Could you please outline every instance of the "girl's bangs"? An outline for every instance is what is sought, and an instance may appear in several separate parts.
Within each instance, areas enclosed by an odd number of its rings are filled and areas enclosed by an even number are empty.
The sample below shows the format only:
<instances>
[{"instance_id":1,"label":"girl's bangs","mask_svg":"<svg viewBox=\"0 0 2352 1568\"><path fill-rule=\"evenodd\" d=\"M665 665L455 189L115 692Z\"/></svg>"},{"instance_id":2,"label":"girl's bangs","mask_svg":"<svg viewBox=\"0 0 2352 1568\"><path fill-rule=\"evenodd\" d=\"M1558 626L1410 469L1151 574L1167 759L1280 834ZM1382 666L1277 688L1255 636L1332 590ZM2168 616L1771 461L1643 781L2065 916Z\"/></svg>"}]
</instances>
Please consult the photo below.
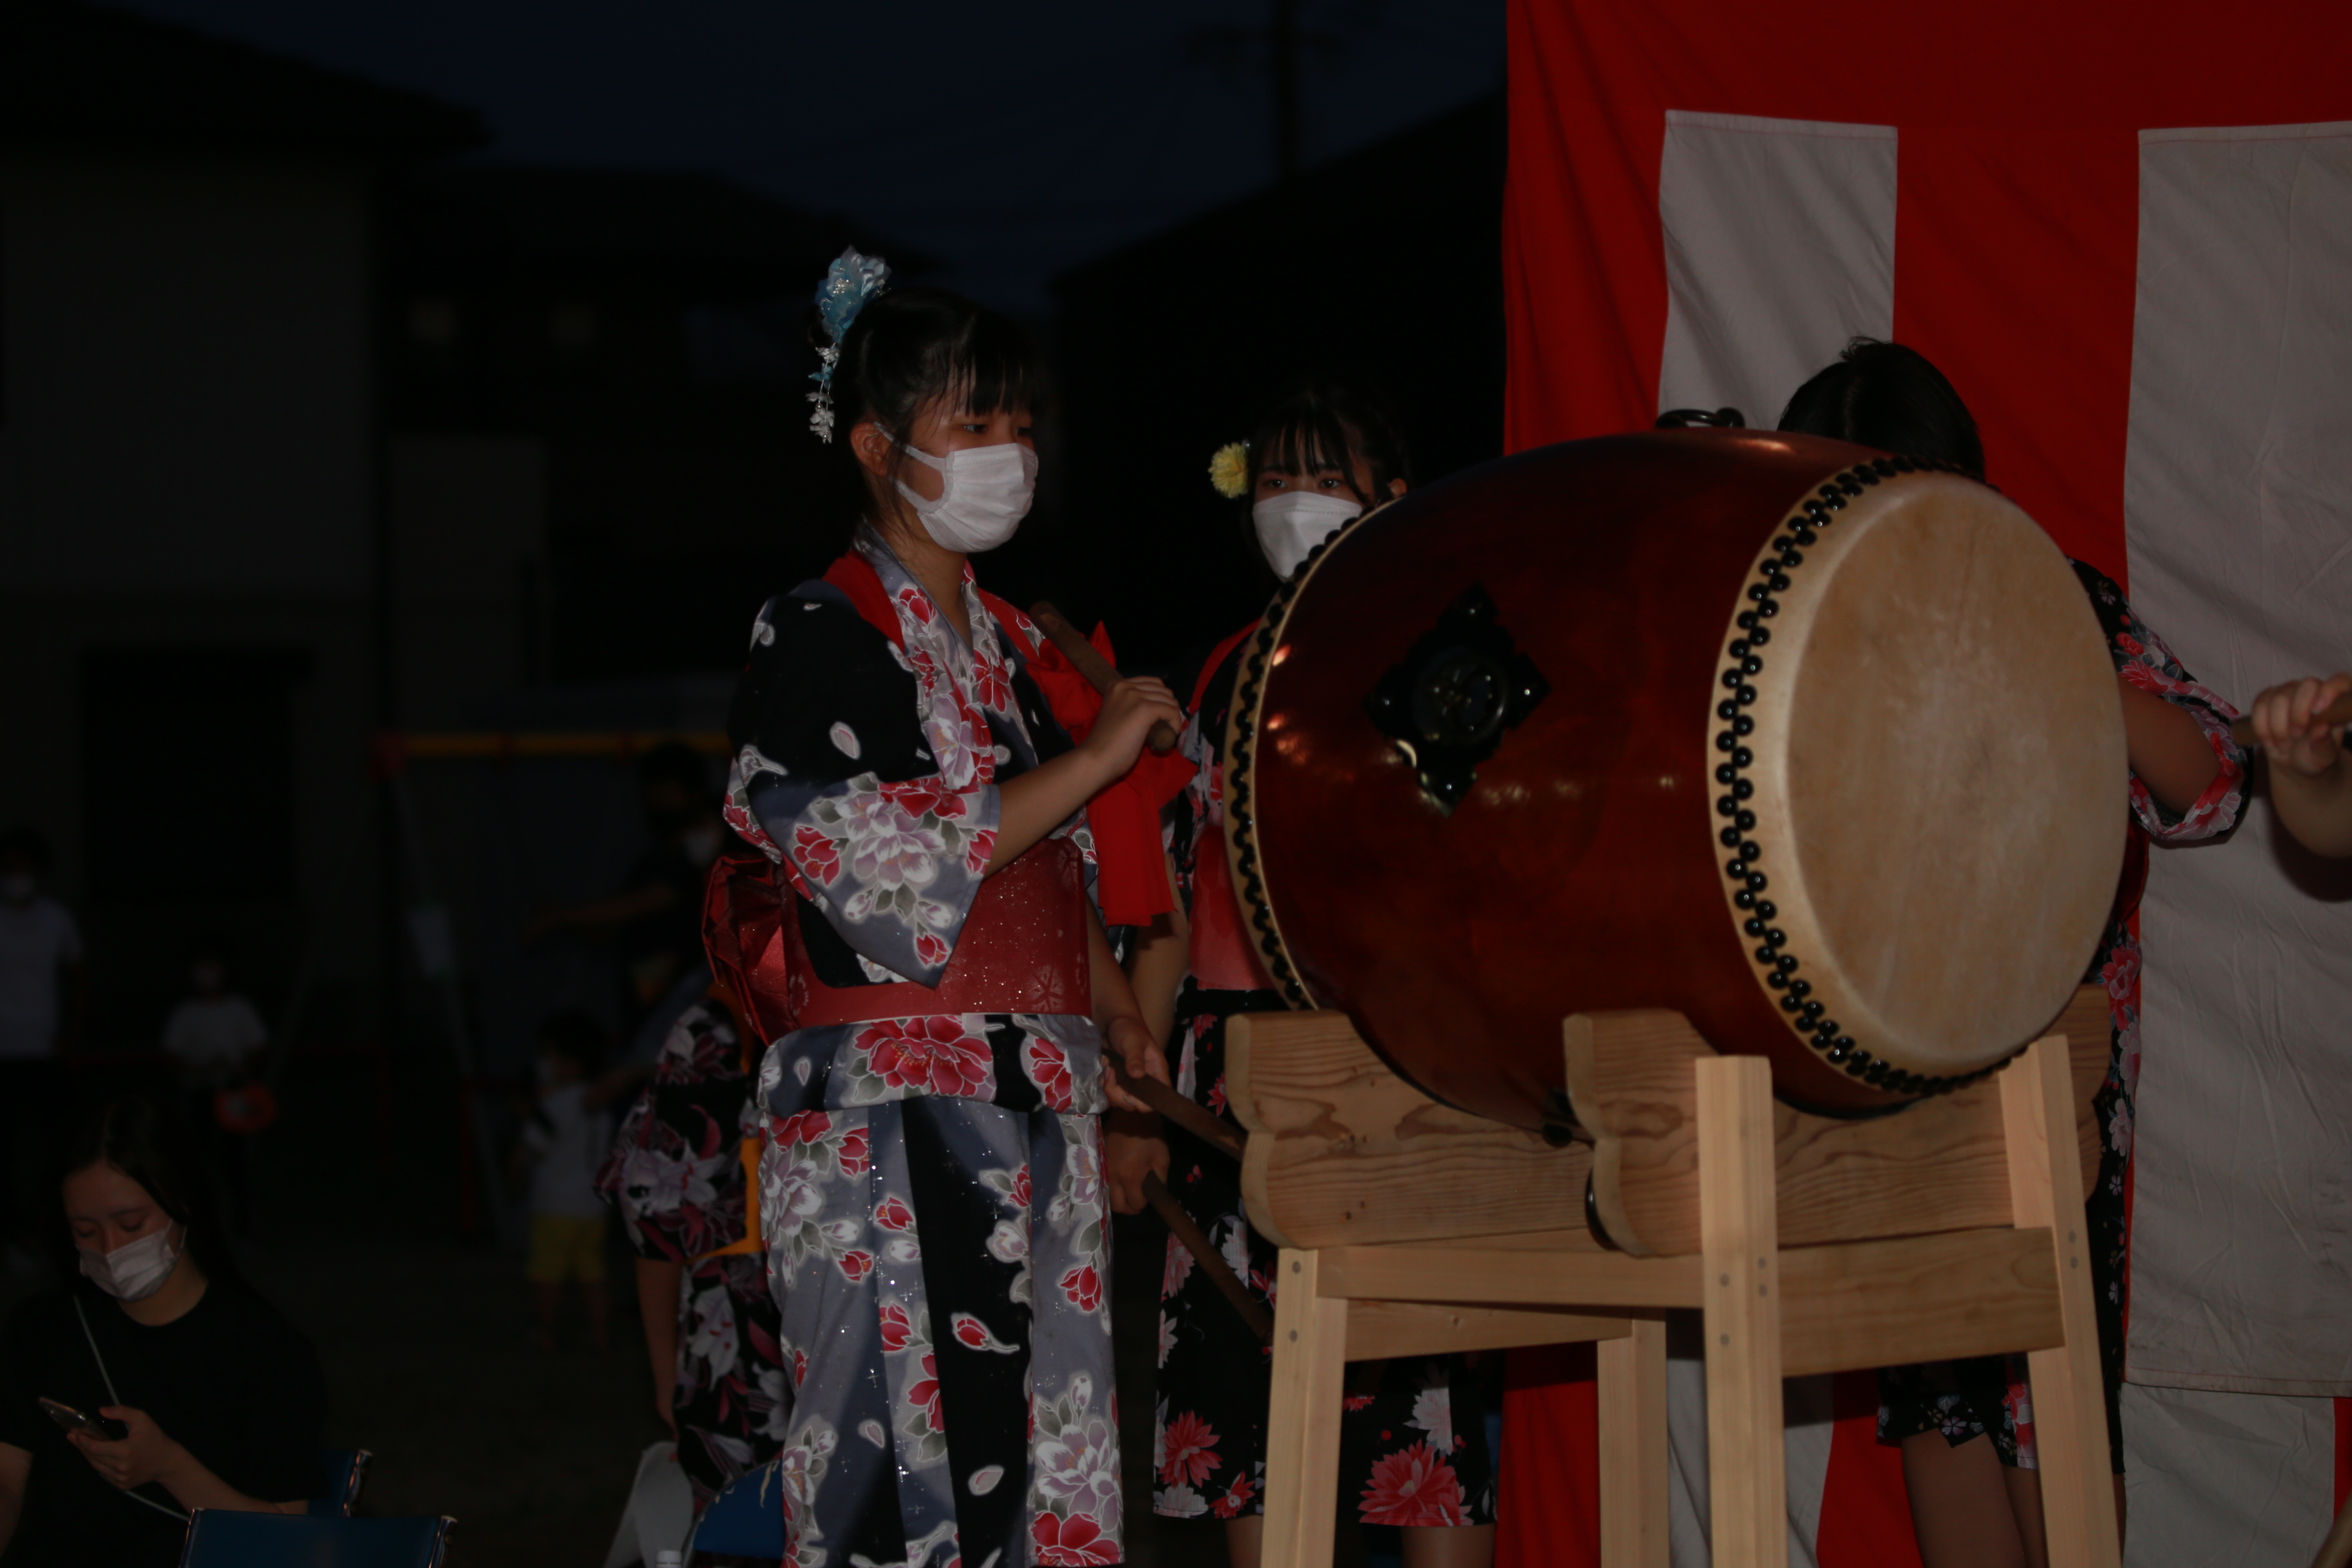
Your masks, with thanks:
<instances>
[{"instance_id":1,"label":"girl's bangs","mask_svg":"<svg viewBox=\"0 0 2352 1568\"><path fill-rule=\"evenodd\" d=\"M983 315L961 341L942 345L944 397L978 416L1014 410L1037 411L1043 387L1040 371L1027 340L1010 321Z\"/></svg>"},{"instance_id":2,"label":"girl's bangs","mask_svg":"<svg viewBox=\"0 0 2352 1568\"><path fill-rule=\"evenodd\" d=\"M1301 410L1268 436L1257 458L1257 469L1310 474L1331 468L1347 474L1352 468L1352 447L1348 430L1329 410Z\"/></svg>"}]
</instances>

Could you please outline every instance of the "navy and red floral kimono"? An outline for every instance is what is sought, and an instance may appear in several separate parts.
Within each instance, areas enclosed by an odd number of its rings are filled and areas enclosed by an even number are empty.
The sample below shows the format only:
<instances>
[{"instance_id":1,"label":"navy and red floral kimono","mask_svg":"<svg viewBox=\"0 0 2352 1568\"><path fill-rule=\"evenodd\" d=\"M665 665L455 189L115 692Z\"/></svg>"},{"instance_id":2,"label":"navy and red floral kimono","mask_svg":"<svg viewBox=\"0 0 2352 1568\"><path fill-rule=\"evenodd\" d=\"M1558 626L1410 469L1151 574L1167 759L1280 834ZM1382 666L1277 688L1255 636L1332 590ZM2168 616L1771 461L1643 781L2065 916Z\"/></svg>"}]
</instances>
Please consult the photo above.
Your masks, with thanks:
<instances>
[{"instance_id":1,"label":"navy and red floral kimono","mask_svg":"<svg viewBox=\"0 0 2352 1568\"><path fill-rule=\"evenodd\" d=\"M678 1432L678 1459L693 1488L698 1510L733 1479L773 1458L782 1442L792 1405L780 1348L778 1314L759 1247L743 1248L749 1182L740 1152L746 1138L757 1135L760 1121L741 1041L724 1009L699 1003L679 1016L656 1060L652 1079L631 1106L597 1178L598 1190L614 1205L639 1256L682 1265L673 1412Z\"/></svg>"},{"instance_id":2,"label":"navy and red floral kimono","mask_svg":"<svg viewBox=\"0 0 2352 1568\"><path fill-rule=\"evenodd\" d=\"M2118 1403L2124 1359L2124 1311L2128 1285L2126 1194L2133 1137L2133 1105L2140 1068L2140 948L2129 921L2137 906L2148 843L2180 844L2210 837L2233 828L2242 811L2246 758L2229 732L2235 709L2193 679L2157 635L2138 619L2116 583L2079 561L2074 564L2108 641L2116 670L2128 682L2180 708L2196 720L2219 763L2216 776L2187 811L2175 815L2157 801L2136 773L2128 781L2129 835L2124 884L2085 984L2104 984L2109 995L2111 1060L2094 1105L2103 1133L2099 1170L2086 1201L2111 1460L2117 1474L2124 1469ZM1882 1373L1878 1440L1891 1444L1932 1430L1955 1446L1989 1434L2003 1463L2034 1468L2031 1405L2023 1357L1991 1357L1892 1369Z\"/></svg>"},{"instance_id":3,"label":"navy and red floral kimono","mask_svg":"<svg viewBox=\"0 0 2352 1568\"><path fill-rule=\"evenodd\" d=\"M1491 1523L1495 1517L1495 1465L1486 1416L1501 1409L1501 1356L1412 1358L1350 1366L1342 1420L1342 1499L1367 1525L1446 1526ZM1262 1512L1271 1357L1172 1235L1168 1240L1159 1327L1160 1396L1155 1406L1154 1511L1164 1516L1231 1518ZM1231 1121L1224 1089L1224 1021L1236 1014L1285 1009L1250 947L1224 866L1222 749L1237 664L1250 639L1247 632L1215 651L1197 687L1181 748L1196 765L1192 784L1167 812L1169 848L1192 928L1192 963L1179 997L1170 1056L1178 1090ZM1278 1249L1251 1233L1234 1161L1171 1126L1170 1188L1232 1268L1271 1310Z\"/></svg>"},{"instance_id":4,"label":"navy and red floral kimono","mask_svg":"<svg viewBox=\"0 0 2352 1568\"><path fill-rule=\"evenodd\" d=\"M730 722L734 757L725 815L737 832L774 861L791 956L787 1013L800 1023L769 1043L756 1088L769 1138L760 1169L760 1210L794 1400L781 1467L790 1563L1107 1564L1122 1561L1122 1511L1108 1298L1108 1239L1097 1115L1107 1105L1102 1049L1081 970L1041 975L1050 1006L940 1010L960 946L1028 918L1020 909L994 925L987 886L1033 868L1042 912L1083 935L1092 850L1077 817L992 879L987 872L1000 816L999 785L1068 746L1034 677L1047 649L1025 617L982 596L967 567L961 591L972 634L969 647L877 535L861 525L849 558L761 609Z\"/></svg>"}]
</instances>

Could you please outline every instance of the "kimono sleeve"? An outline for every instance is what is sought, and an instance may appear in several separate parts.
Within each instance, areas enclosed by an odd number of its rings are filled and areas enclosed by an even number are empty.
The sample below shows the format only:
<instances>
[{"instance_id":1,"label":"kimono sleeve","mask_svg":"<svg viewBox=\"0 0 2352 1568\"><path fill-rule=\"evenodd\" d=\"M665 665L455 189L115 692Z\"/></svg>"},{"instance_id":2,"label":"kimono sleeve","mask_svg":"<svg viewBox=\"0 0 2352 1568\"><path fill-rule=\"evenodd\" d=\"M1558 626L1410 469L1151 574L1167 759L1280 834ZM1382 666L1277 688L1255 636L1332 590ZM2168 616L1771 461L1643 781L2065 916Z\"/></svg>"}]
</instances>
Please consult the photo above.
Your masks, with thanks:
<instances>
[{"instance_id":1,"label":"kimono sleeve","mask_svg":"<svg viewBox=\"0 0 2352 1568\"><path fill-rule=\"evenodd\" d=\"M2176 814L2161 804L2135 773L2128 781L2133 815L2152 839L2160 842L2187 842L2213 837L2232 829L2243 811L2246 753L2231 737L2231 721L2238 715L2227 701L2194 679L2157 634L2139 619L2116 584L2094 569L2076 562L2075 570L2091 598L2107 637L2116 669L2125 680L2179 707L2195 720L2219 763L2215 777L2188 810Z\"/></svg>"},{"instance_id":2,"label":"kimono sleeve","mask_svg":"<svg viewBox=\"0 0 2352 1568\"><path fill-rule=\"evenodd\" d=\"M945 671L914 660L864 620L831 585L817 583L770 602L755 626L753 649L730 719L734 754L727 815L736 830L779 862L790 882L865 963L899 977L937 984L988 867L1001 813L999 794L976 761L994 744L985 721Z\"/></svg>"}]
</instances>

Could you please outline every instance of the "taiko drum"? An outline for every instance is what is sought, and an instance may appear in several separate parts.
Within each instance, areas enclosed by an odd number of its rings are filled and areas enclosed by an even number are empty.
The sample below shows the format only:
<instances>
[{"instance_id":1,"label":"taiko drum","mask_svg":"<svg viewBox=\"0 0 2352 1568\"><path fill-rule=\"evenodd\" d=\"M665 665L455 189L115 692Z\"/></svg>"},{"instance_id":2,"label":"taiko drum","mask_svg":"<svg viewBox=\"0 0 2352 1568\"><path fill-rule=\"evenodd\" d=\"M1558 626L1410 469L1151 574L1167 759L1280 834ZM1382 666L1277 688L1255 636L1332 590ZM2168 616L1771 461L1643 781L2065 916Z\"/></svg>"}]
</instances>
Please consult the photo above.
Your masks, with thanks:
<instances>
[{"instance_id":1,"label":"taiko drum","mask_svg":"<svg viewBox=\"0 0 2352 1568\"><path fill-rule=\"evenodd\" d=\"M1245 658L1227 743L1230 864L1247 919L1294 1005L1339 1008L1400 1072L1442 1100L1533 1127L1564 1116L1561 1019L1571 1012L1676 1008L1718 1049L1769 1058L1781 1098L1820 1110L1863 1113L1953 1088L2004 1062L2059 1014L2088 964L2115 891L2125 845L2126 755L2115 677L2100 629L2068 562L2027 515L1991 489L1932 465L1805 437L1695 429L1568 443L1516 456L1418 491L1349 526L1286 583Z\"/></svg>"}]
</instances>

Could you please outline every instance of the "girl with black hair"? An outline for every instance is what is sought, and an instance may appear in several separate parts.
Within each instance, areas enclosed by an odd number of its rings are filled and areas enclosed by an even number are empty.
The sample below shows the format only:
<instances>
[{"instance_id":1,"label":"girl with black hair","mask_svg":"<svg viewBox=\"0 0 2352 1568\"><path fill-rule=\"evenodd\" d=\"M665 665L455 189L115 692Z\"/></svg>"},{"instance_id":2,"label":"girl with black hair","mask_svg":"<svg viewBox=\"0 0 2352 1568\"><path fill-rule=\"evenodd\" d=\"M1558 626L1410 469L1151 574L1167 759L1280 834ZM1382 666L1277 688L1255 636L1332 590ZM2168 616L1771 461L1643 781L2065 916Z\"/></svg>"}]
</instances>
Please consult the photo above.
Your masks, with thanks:
<instances>
[{"instance_id":1,"label":"girl with black hair","mask_svg":"<svg viewBox=\"0 0 2352 1568\"><path fill-rule=\"evenodd\" d=\"M887 268L850 251L835 264L818 297L824 334L814 428L843 448L865 500L848 551L824 575L767 603L732 707L728 823L774 864L768 901L713 887L746 912L710 943L741 951L752 972L738 993L766 1047L756 1089L767 1126L757 1200L793 1402L781 1455L789 1560L835 1563L1109 1563L1122 1560L1122 1522L1108 1315L1108 1230L1098 1115L1111 1105L1140 1108L1106 1072L1108 1051L1132 1074L1167 1078L1090 897L1126 899L1081 813L1131 770L1154 723L1182 724L1182 710L1159 681L1126 679L1097 699L1017 610L979 589L969 559L1008 540L1028 510L1037 463L1030 420L1042 388L1034 354L1010 320L940 289L885 290Z\"/></svg>"},{"instance_id":2,"label":"girl with black hair","mask_svg":"<svg viewBox=\"0 0 2352 1568\"><path fill-rule=\"evenodd\" d=\"M320 1489L323 1382L310 1342L238 1279L208 1204L207 1185L177 1121L152 1101L122 1098L101 1105L72 1139L60 1191L81 1279L22 1302L0 1334L0 1549L9 1564L169 1565L178 1561L190 1508L300 1513ZM108 1434L62 1430L38 1403L45 1397L112 1424Z\"/></svg>"},{"instance_id":3,"label":"girl with black hair","mask_svg":"<svg viewBox=\"0 0 2352 1568\"><path fill-rule=\"evenodd\" d=\"M1140 942L1134 963L1138 994L1159 1037L1170 1039L1180 1092L1230 1121L1224 1085L1223 1025L1234 1014L1282 1010L1286 1005L1247 937L1228 877L1223 833L1222 748L1238 667L1256 623L1218 645L1198 676L1180 747L1196 767L1183 796L1168 809L1171 868L1181 906ZM1343 1496L1364 1524L1403 1526L1404 1557L1411 1568L1482 1564L1492 1559L1495 1486L1486 1415L1500 1408L1500 1358L1453 1356L1363 1363L1352 1367L1342 1434ZM1171 1236L1162 1280L1154 1510L1168 1517L1220 1517L1235 1568L1254 1568L1260 1558L1269 1365L1265 1351ZM1212 480L1229 499L1251 498L1250 521L1270 568L1286 579L1355 518L1406 492L1412 477L1405 449L1393 423L1375 402L1346 388L1309 382L1272 406L1249 444L1225 447L1212 463ZM1112 1183L1127 1207L1147 1170L1173 1171L1171 1191L1270 1310L1277 1249L1250 1232L1234 1163L1180 1130L1163 1133L1154 1125L1116 1141Z\"/></svg>"},{"instance_id":4,"label":"girl with black hair","mask_svg":"<svg viewBox=\"0 0 2352 1568\"><path fill-rule=\"evenodd\" d=\"M2126 868L2087 983L2107 987L2111 1019L2110 1067L2094 1105L2103 1134L2099 1171L2087 1202L2110 1450L2120 1510L2123 1459L2117 1404L2123 1361L2123 1305L2126 1275L2125 1197L2139 1059L2139 946L2128 922L2142 892L2149 842L2185 843L2228 832L2242 812L2245 754L2231 737L2231 707L2191 677L2105 574L2080 562L2073 563L2108 641L2118 680L2129 763ZM2045 1559L2023 1356L1933 1363L1882 1372L1879 1441L1899 1447L1925 1568L2040 1563ZM1920 353L1903 345L1859 338L1792 395L1779 427L1942 461L1982 479L1984 454L1975 421L1952 384Z\"/></svg>"}]
</instances>

